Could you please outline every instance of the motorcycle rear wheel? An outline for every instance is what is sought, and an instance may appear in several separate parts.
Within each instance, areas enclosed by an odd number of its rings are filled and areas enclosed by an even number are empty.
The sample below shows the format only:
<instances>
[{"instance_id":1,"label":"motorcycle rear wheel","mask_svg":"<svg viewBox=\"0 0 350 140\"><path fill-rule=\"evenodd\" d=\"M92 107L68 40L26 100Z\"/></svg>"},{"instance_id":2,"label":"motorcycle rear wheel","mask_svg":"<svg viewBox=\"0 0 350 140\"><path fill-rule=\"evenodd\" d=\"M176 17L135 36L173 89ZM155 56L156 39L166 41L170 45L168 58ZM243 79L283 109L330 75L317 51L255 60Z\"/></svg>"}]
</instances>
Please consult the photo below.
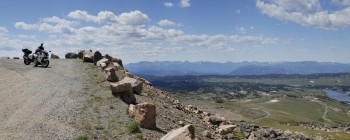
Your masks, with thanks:
<instances>
[{"instance_id":1,"label":"motorcycle rear wheel","mask_svg":"<svg viewBox=\"0 0 350 140\"><path fill-rule=\"evenodd\" d=\"M31 63L30 60L26 59L24 59L24 63L25 65L29 65Z\"/></svg>"}]
</instances>

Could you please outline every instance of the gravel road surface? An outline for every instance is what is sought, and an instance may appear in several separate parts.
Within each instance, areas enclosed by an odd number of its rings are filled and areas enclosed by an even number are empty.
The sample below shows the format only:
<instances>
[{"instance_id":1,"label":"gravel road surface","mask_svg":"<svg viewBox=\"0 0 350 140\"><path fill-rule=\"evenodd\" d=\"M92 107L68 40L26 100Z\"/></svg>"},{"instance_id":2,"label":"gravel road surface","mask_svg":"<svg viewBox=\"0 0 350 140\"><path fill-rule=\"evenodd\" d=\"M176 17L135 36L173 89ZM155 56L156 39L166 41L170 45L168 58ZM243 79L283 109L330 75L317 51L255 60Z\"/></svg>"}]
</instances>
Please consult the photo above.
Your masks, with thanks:
<instances>
[{"instance_id":1,"label":"gravel road surface","mask_svg":"<svg viewBox=\"0 0 350 140\"><path fill-rule=\"evenodd\" d=\"M82 100L82 81L83 75L80 68L81 63L77 63L78 60L51 60L49 68L35 67L32 65L24 65L23 60L0 60L0 139L34 139L38 140L43 139L74 139L82 133L71 126L70 122L74 120L76 116L74 109Z\"/></svg>"}]
</instances>

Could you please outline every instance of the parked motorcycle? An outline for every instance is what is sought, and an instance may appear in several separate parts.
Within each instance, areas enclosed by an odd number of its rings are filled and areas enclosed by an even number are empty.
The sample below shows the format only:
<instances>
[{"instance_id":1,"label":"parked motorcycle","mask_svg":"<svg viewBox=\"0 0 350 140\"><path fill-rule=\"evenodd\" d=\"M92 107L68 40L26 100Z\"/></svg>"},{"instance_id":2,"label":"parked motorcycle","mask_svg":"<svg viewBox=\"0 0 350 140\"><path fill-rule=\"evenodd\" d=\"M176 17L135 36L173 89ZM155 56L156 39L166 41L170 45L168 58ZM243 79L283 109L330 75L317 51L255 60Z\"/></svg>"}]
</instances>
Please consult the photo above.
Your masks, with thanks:
<instances>
[{"instance_id":1,"label":"parked motorcycle","mask_svg":"<svg viewBox=\"0 0 350 140\"><path fill-rule=\"evenodd\" d=\"M37 56L34 57L34 66L37 67L39 65L41 65L46 68L47 67L49 66L49 53L47 51L43 50L39 52Z\"/></svg>"},{"instance_id":2,"label":"parked motorcycle","mask_svg":"<svg viewBox=\"0 0 350 140\"><path fill-rule=\"evenodd\" d=\"M35 58L33 54L32 55L32 51L26 48L21 50L23 51L22 52L24 53L23 57L24 63L25 65L29 65L30 63L34 62L34 58Z\"/></svg>"},{"instance_id":3,"label":"parked motorcycle","mask_svg":"<svg viewBox=\"0 0 350 140\"><path fill-rule=\"evenodd\" d=\"M47 51L43 50L39 51L37 54L33 54L31 53L33 52L28 49L22 49L23 54L24 53L23 57L25 66L26 65L28 65L33 62L35 67L38 67L36 66L41 65L46 68L47 67L49 66L49 53Z\"/></svg>"}]
</instances>

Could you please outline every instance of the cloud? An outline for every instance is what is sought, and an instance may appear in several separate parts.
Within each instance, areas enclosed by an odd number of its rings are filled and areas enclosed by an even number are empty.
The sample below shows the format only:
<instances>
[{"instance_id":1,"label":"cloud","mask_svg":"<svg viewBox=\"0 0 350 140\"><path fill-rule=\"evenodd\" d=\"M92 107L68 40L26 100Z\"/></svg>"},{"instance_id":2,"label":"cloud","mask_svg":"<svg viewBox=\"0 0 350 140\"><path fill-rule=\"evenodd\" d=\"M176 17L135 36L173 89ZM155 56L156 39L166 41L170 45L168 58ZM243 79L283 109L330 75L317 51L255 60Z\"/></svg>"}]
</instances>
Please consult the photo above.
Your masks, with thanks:
<instances>
[{"instance_id":1,"label":"cloud","mask_svg":"<svg viewBox=\"0 0 350 140\"><path fill-rule=\"evenodd\" d=\"M290 21L305 26L323 29L330 30L336 30L346 28L350 26L350 7L348 6L339 10L332 11L324 10L318 0L283 0L285 1L277 0L272 0L268 2L263 0L257 0L256 5L261 11L262 13L274 18L284 21ZM342 5L347 5L347 1L342 1Z\"/></svg>"},{"instance_id":2,"label":"cloud","mask_svg":"<svg viewBox=\"0 0 350 140\"><path fill-rule=\"evenodd\" d=\"M166 2L165 1L164 6L169 8L172 7L173 7L173 3L169 2Z\"/></svg>"},{"instance_id":3,"label":"cloud","mask_svg":"<svg viewBox=\"0 0 350 140\"><path fill-rule=\"evenodd\" d=\"M179 4L179 6L185 8L186 7L190 7L190 0L181 0Z\"/></svg>"},{"instance_id":4,"label":"cloud","mask_svg":"<svg viewBox=\"0 0 350 140\"><path fill-rule=\"evenodd\" d=\"M49 23L54 23L62 25L72 26L79 25L79 22L74 21L70 21L63 19L62 19L58 17L54 16L50 18L45 18L41 21Z\"/></svg>"},{"instance_id":5,"label":"cloud","mask_svg":"<svg viewBox=\"0 0 350 140\"><path fill-rule=\"evenodd\" d=\"M58 17L45 18L34 25L18 21L15 25L16 28L26 30L43 31L49 36L48 40L44 41L45 45L56 54L63 55L67 52L71 51L75 52L90 48L122 58L124 58L129 61L139 61L147 56L162 56L166 57L169 52L182 53L186 51L191 52L198 52L199 50L224 51L232 51L236 50L233 46L275 45L280 41L276 38L271 38L263 36L233 35L229 35L219 34L215 35L199 34L189 34L179 28L178 24L166 19L159 21L157 25L147 25L150 20L147 15L139 11L134 11L118 14L108 11L102 11L95 15L91 15L83 11L76 10L69 13L68 17L73 19L62 19ZM37 46L37 40L29 42L23 40L31 41L25 36L22 38L18 36L18 40L8 39L20 44L24 42ZM68 28L72 31L68 34L63 31L62 27ZM90 24L92 23L99 23L97 24Z\"/></svg>"},{"instance_id":6,"label":"cloud","mask_svg":"<svg viewBox=\"0 0 350 140\"><path fill-rule=\"evenodd\" d=\"M172 27L177 26L179 26L177 24L173 22L166 19L164 20L162 20L158 22L158 25L163 26L171 26L169 27L174 26Z\"/></svg>"},{"instance_id":7,"label":"cloud","mask_svg":"<svg viewBox=\"0 0 350 140\"><path fill-rule=\"evenodd\" d=\"M122 13L119 17L119 22L126 25L143 25L150 21L150 20L147 15L142 13L143 12L137 11L132 11L128 13Z\"/></svg>"},{"instance_id":8,"label":"cloud","mask_svg":"<svg viewBox=\"0 0 350 140\"><path fill-rule=\"evenodd\" d=\"M87 21L99 23L116 23L128 25L143 25L149 22L150 20L147 15L142 13L142 12L135 10L137 11L132 11L127 13L123 13L118 16L113 13L114 12L107 11L103 11L99 12L97 16L94 16L87 13L86 11L76 10L77 11L70 12L67 16L76 19L78 19L83 21Z\"/></svg>"},{"instance_id":9,"label":"cloud","mask_svg":"<svg viewBox=\"0 0 350 140\"><path fill-rule=\"evenodd\" d=\"M8 32L7 28L3 27L0 26L0 36L7 34Z\"/></svg>"},{"instance_id":10,"label":"cloud","mask_svg":"<svg viewBox=\"0 0 350 140\"><path fill-rule=\"evenodd\" d=\"M350 0L331 0L331 2L338 5L349 6L350 4Z\"/></svg>"},{"instance_id":11,"label":"cloud","mask_svg":"<svg viewBox=\"0 0 350 140\"><path fill-rule=\"evenodd\" d=\"M63 25L59 24L53 25L47 23L35 24L27 24L23 22L16 22L15 25L16 28L27 30L37 30L46 32L51 33L58 33L71 34L75 32L75 29L68 25Z\"/></svg>"}]
</instances>

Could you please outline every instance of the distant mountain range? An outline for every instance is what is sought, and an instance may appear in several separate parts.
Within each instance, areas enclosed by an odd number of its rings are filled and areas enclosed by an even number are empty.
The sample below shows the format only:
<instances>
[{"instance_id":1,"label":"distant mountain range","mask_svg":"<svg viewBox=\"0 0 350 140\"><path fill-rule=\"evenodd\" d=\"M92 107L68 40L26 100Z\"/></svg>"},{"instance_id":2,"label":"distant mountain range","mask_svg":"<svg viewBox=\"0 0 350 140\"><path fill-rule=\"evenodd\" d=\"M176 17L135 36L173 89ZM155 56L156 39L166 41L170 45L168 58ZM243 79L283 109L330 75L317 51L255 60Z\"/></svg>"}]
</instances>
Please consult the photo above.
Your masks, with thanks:
<instances>
[{"instance_id":1,"label":"distant mountain range","mask_svg":"<svg viewBox=\"0 0 350 140\"><path fill-rule=\"evenodd\" d=\"M302 61L304 62L276 62L272 63L268 62L228 62L224 63L212 62L206 62L202 61L198 62L178 61L160 61L150 62L142 61L144 62L126 64L128 65L124 66L131 72L137 75L164 76L189 75L254 75L277 74L301 74L326 73L337 73L350 72L350 64L330 62Z\"/></svg>"}]
</instances>

